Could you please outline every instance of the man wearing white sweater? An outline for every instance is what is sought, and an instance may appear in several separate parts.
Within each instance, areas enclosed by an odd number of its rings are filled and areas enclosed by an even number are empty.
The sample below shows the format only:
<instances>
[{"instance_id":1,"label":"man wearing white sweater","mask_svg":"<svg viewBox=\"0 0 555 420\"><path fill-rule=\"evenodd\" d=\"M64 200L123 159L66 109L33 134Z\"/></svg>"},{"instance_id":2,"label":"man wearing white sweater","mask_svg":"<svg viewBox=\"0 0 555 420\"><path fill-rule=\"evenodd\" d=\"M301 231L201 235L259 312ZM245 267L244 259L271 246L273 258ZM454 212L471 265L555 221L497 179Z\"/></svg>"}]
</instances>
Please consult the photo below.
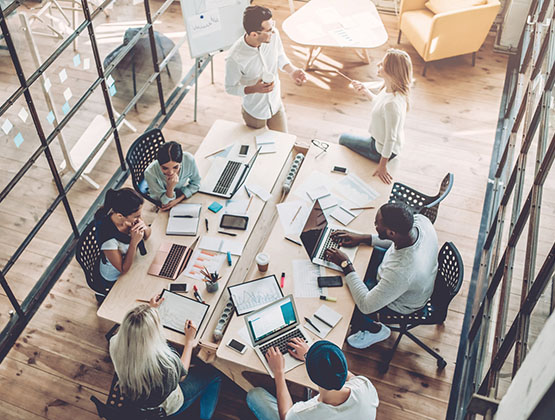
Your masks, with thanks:
<instances>
[{"instance_id":1,"label":"man wearing white sweater","mask_svg":"<svg viewBox=\"0 0 555 420\"><path fill-rule=\"evenodd\" d=\"M365 244L373 246L374 250L363 282L344 253L336 249L328 249L325 256L328 260L342 267L346 281L357 307L352 322L352 329L355 333L348 337L347 341L352 347L365 348L377 342L387 339L391 332L389 328L374 320L379 320L380 314L391 313L409 314L423 307L432 294L437 270L438 241L436 233L429 219L422 215L413 215L409 207L402 203L389 203L382 206L376 214L375 225L378 235L365 235L339 231L333 235L344 246L355 246Z\"/></svg>"}]
</instances>

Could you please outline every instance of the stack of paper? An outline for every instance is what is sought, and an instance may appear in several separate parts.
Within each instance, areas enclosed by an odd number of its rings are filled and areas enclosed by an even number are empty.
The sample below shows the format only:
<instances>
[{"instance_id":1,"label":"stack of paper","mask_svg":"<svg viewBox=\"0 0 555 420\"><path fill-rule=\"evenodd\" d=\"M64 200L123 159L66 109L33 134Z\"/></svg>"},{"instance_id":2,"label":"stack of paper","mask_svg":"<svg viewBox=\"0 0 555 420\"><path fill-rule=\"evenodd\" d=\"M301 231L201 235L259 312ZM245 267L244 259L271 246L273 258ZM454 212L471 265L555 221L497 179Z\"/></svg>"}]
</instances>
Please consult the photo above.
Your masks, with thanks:
<instances>
[{"instance_id":1,"label":"stack of paper","mask_svg":"<svg viewBox=\"0 0 555 420\"><path fill-rule=\"evenodd\" d=\"M244 246L244 242L228 239L224 239L216 237L203 236L200 241L198 247L202 249L224 253L230 252L233 256L234 255L240 256L242 252Z\"/></svg>"},{"instance_id":2,"label":"stack of paper","mask_svg":"<svg viewBox=\"0 0 555 420\"><path fill-rule=\"evenodd\" d=\"M319 331L318 331L311 325L307 323L303 326L308 330L321 338L325 338L328 334L337 324L341 320L342 316L338 313L324 304L309 318L314 325Z\"/></svg>"},{"instance_id":3,"label":"stack of paper","mask_svg":"<svg viewBox=\"0 0 555 420\"><path fill-rule=\"evenodd\" d=\"M263 134L255 136L256 144L257 149L260 148L260 154L265 154L274 153L277 151L275 141L274 134L266 130Z\"/></svg>"}]
</instances>

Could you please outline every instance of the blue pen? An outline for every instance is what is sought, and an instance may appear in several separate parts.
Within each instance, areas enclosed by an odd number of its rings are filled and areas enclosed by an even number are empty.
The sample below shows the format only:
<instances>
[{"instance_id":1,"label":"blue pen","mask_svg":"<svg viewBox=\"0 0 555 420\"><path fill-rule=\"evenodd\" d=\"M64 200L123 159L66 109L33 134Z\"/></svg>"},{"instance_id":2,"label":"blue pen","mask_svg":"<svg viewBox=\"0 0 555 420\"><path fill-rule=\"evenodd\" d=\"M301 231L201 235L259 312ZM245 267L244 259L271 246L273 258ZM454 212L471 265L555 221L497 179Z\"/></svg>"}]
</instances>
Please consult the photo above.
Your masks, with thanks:
<instances>
[{"instance_id":1,"label":"blue pen","mask_svg":"<svg viewBox=\"0 0 555 420\"><path fill-rule=\"evenodd\" d=\"M227 261L229 266L232 266L232 261L230 252L228 250L227 255Z\"/></svg>"}]
</instances>

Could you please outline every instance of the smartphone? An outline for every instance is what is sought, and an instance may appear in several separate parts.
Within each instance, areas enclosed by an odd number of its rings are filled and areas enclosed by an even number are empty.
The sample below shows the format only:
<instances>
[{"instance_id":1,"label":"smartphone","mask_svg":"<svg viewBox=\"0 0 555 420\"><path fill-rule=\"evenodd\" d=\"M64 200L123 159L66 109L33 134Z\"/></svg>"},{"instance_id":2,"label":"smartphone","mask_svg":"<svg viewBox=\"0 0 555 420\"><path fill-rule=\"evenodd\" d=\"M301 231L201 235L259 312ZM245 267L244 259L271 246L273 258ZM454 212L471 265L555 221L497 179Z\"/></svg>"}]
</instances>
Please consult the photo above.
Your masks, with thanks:
<instances>
[{"instance_id":1,"label":"smartphone","mask_svg":"<svg viewBox=\"0 0 555 420\"><path fill-rule=\"evenodd\" d=\"M173 292L187 292L187 283L171 283L169 286L169 290Z\"/></svg>"},{"instance_id":2,"label":"smartphone","mask_svg":"<svg viewBox=\"0 0 555 420\"><path fill-rule=\"evenodd\" d=\"M241 145L240 148L240 150L238 154L239 157L243 157L247 156L249 148L249 145Z\"/></svg>"},{"instance_id":3,"label":"smartphone","mask_svg":"<svg viewBox=\"0 0 555 420\"><path fill-rule=\"evenodd\" d=\"M246 345L234 339L231 339L227 344L227 346L240 353L241 354L245 353L246 349Z\"/></svg>"},{"instance_id":4,"label":"smartphone","mask_svg":"<svg viewBox=\"0 0 555 420\"><path fill-rule=\"evenodd\" d=\"M332 170L332 172L343 174L347 174L347 168L339 166L334 166Z\"/></svg>"},{"instance_id":5,"label":"smartphone","mask_svg":"<svg viewBox=\"0 0 555 420\"><path fill-rule=\"evenodd\" d=\"M320 287L339 287L343 286L343 284L342 277L338 275L339 276L323 276L317 277L318 285Z\"/></svg>"},{"instance_id":6,"label":"smartphone","mask_svg":"<svg viewBox=\"0 0 555 420\"><path fill-rule=\"evenodd\" d=\"M248 216L243 216L227 214L224 214L221 219L220 226L222 228L245 230L247 229L248 221Z\"/></svg>"}]
</instances>

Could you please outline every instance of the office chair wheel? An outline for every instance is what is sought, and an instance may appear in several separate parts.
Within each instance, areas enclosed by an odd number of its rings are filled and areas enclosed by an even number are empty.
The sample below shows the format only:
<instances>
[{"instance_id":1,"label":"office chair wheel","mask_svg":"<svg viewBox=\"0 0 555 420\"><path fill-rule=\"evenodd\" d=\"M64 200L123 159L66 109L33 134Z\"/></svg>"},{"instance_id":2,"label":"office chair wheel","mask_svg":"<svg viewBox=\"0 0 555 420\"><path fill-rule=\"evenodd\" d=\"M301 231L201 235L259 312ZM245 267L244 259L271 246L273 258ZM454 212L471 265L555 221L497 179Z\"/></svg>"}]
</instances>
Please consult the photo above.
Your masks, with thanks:
<instances>
[{"instance_id":1,"label":"office chair wheel","mask_svg":"<svg viewBox=\"0 0 555 420\"><path fill-rule=\"evenodd\" d=\"M445 360L443 359L438 359L437 362L437 367L441 370L443 370L445 368L447 364Z\"/></svg>"}]
</instances>

